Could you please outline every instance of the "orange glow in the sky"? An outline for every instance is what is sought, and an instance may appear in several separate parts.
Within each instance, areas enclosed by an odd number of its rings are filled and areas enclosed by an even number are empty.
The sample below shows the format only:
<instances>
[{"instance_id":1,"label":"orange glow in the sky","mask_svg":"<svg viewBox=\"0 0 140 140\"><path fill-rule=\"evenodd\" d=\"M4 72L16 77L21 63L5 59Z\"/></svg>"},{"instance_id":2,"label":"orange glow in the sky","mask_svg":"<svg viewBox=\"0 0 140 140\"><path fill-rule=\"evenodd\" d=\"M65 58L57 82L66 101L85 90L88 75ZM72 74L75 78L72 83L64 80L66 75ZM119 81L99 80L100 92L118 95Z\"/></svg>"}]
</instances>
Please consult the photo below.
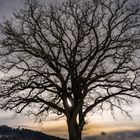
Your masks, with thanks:
<instances>
[{"instance_id":1,"label":"orange glow in the sky","mask_svg":"<svg viewBox=\"0 0 140 140\"><path fill-rule=\"evenodd\" d=\"M83 135L84 136L89 136L101 134L103 131L108 133L116 131L134 130L139 129L140 131L140 109L139 111L140 103L138 104L133 105L133 109L131 112L131 113L133 120L131 120L125 116L122 116L122 114L118 114L117 120L114 120L109 114L109 112L107 112L101 116L100 114L90 114L89 117L86 118L86 122L87 122L84 128ZM18 126L30 129L37 130L41 131L47 134L48 134L65 138L68 138L67 126L66 121L64 118L59 119L59 117L57 120L55 115L53 115L46 117L46 120L40 124L34 122L33 118L29 119L29 116L25 116L24 114L17 115L13 112L8 112L0 111L0 125L8 125L13 127L17 127Z\"/></svg>"},{"instance_id":2,"label":"orange glow in the sky","mask_svg":"<svg viewBox=\"0 0 140 140\"><path fill-rule=\"evenodd\" d=\"M98 123L100 122L96 123L92 123L88 122L89 123L85 125L83 133L83 136L90 136L102 134L100 133L103 132L103 131L108 133L118 131L122 131L133 130L140 129L140 125L134 125L135 123L130 121L128 124L128 122L122 123L124 122L116 122L118 121L111 123ZM58 136L64 138L68 138L68 135L66 121L64 120L55 120L57 121L53 121L47 122L42 125L39 126L41 127L35 126L34 129L35 129L43 132L50 135Z\"/></svg>"}]
</instances>

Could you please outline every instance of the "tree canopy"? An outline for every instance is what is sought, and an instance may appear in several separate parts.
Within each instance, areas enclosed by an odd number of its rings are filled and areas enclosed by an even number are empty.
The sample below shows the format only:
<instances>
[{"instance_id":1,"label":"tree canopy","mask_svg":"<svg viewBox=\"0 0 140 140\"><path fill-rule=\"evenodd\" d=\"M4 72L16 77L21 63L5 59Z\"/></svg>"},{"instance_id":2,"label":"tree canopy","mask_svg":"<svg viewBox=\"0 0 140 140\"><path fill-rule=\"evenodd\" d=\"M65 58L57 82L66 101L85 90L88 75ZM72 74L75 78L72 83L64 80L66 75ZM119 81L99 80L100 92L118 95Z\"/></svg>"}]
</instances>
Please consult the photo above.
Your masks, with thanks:
<instances>
[{"instance_id":1,"label":"tree canopy","mask_svg":"<svg viewBox=\"0 0 140 140\"><path fill-rule=\"evenodd\" d=\"M140 65L139 60L140 50L140 6L139 2L133 2L129 0L90 0L86 1L78 0L69 0L64 2L46 5L41 4L36 0L26 0L24 9L20 9L14 13L14 18L6 19L1 25L0 63L0 70L5 73L5 76L0 79L0 93L1 109L15 109L15 111L19 113L25 108L29 109L31 107L32 113L38 117L47 116L51 112L66 116L69 130L70 140L81 140L81 133L85 124L85 116L91 111L96 112L99 110L103 111L107 107L113 115L115 108L121 110L124 114L130 115L121 107L125 104L131 104L131 97L140 99L140 75L139 71Z\"/></svg>"}]
</instances>

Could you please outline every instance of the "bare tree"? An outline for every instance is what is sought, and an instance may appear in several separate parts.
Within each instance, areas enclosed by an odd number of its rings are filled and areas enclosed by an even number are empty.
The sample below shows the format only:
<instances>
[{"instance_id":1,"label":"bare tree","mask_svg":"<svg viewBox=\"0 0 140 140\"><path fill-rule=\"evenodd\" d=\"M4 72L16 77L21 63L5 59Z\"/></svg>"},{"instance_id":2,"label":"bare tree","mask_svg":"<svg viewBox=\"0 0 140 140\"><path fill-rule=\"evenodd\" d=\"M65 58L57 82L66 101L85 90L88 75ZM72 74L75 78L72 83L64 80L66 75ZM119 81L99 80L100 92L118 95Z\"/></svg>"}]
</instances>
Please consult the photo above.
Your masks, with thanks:
<instances>
[{"instance_id":1,"label":"bare tree","mask_svg":"<svg viewBox=\"0 0 140 140\"><path fill-rule=\"evenodd\" d=\"M48 5L50 6L41 5L37 0L26 0L24 9L15 12L13 19L9 19L3 22L1 26L0 67L1 71L5 72L5 76L1 78L0 96L2 109L15 109L15 111L19 113L25 108L29 109L31 107L33 113L37 116L45 117L52 112L66 117L67 121L69 136L69 140L81 140L82 131L85 124L85 118L88 113L92 111L94 112L108 108L114 116L114 110L118 109L127 115L129 115L122 106L125 104L130 104L132 98L140 98L140 79L139 66L140 44L140 6L138 2L132 2L128 0L90 0L86 1L78 0L69 0L60 4Z\"/></svg>"}]
</instances>

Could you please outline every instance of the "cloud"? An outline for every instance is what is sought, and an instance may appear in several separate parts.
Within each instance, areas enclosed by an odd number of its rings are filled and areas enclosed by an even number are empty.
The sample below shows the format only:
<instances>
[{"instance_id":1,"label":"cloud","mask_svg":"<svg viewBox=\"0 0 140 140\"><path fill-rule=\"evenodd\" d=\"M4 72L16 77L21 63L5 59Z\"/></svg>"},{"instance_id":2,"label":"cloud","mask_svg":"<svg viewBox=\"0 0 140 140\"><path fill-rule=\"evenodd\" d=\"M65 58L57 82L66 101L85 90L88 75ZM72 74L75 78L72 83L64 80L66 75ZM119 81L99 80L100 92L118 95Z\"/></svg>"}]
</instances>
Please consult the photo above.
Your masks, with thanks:
<instances>
[{"instance_id":1,"label":"cloud","mask_svg":"<svg viewBox=\"0 0 140 140\"><path fill-rule=\"evenodd\" d=\"M11 16L15 9L17 9L22 6L20 5L23 5L23 0L0 0L0 18L2 19L4 17Z\"/></svg>"},{"instance_id":2,"label":"cloud","mask_svg":"<svg viewBox=\"0 0 140 140\"><path fill-rule=\"evenodd\" d=\"M29 119L29 117L24 115L25 114L17 114L13 111L4 111L0 110L0 125L7 125L15 127L18 126L23 126L24 125L29 126L34 123L34 120Z\"/></svg>"},{"instance_id":3,"label":"cloud","mask_svg":"<svg viewBox=\"0 0 140 140\"><path fill-rule=\"evenodd\" d=\"M24 1L26 0L0 0L0 21L2 21L4 17L11 17L12 16L14 11L17 9L21 8L24 4ZM39 0L39 2L48 3L57 2L64 1L62 0Z\"/></svg>"},{"instance_id":4,"label":"cloud","mask_svg":"<svg viewBox=\"0 0 140 140\"><path fill-rule=\"evenodd\" d=\"M1 122L3 120L7 120L11 119L15 117L15 113L11 111L0 111L0 115L1 113L0 118Z\"/></svg>"}]
</instances>

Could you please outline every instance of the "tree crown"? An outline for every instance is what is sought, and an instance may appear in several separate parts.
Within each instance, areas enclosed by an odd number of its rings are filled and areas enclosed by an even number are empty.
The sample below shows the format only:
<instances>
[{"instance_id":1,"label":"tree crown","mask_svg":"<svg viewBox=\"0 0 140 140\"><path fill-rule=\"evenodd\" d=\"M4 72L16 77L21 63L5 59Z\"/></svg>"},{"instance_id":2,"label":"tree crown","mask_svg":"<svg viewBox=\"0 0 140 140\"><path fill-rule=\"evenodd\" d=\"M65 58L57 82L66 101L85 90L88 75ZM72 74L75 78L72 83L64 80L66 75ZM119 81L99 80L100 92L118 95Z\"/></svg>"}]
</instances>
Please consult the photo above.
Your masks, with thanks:
<instances>
[{"instance_id":1,"label":"tree crown","mask_svg":"<svg viewBox=\"0 0 140 140\"><path fill-rule=\"evenodd\" d=\"M78 119L82 122L89 111L93 109L96 111L99 109L104 110L104 107L108 107L113 114L114 108L120 109L123 112L128 113L120 106L125 103L130 104L128 97L140 98L139 93L139 58L140 20L140 8L138 3L132 3L128 0L113 0L109 1L99 0L100 1L90 0L85 2L81 0L70 0L61 4L49 5L49 8L35 0L27 0L25 3L25 9L18 10L14 15L14 20L6 20L1 26L1 32L3 36L1 41L0 52L0 56L1 60L0 65L0 69L6 73L5 77L1 78L0 98L2 102L1 107L5 109L15 109L18 113L28 106L35 106L35 109L32 109L37 116L45 114L46 115L50 110L58 114L64 114L69 118L78 114L82 117Z\"/></svg>"}]
</instances>

